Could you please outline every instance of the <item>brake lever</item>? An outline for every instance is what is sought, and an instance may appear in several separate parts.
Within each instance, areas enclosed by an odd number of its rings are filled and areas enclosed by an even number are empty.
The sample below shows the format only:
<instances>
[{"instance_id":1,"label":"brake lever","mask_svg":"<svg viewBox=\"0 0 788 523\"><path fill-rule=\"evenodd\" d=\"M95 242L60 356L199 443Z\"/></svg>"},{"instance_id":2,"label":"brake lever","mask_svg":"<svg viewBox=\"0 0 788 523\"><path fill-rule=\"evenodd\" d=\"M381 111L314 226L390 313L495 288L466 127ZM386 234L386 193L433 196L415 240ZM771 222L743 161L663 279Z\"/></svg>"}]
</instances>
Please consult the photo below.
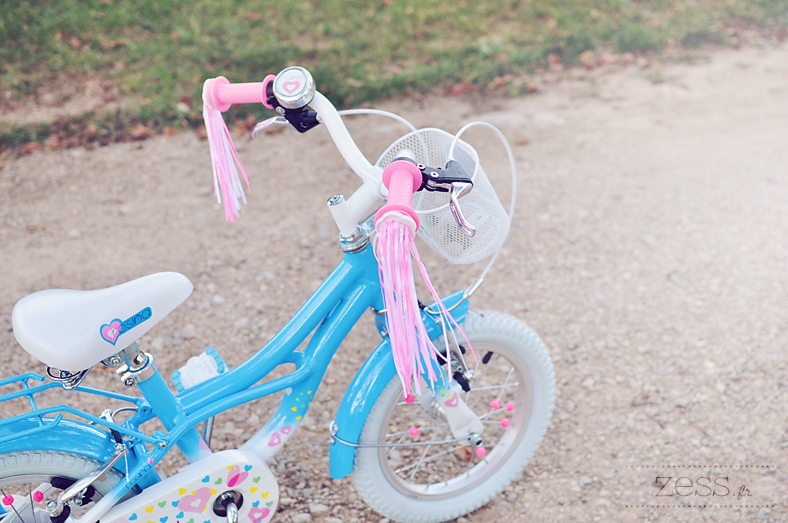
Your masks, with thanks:
<instances>
[{"instance_id":1,"label":"brake lever","mask_svg":"<svg viewBox=\"0 0 788 523\"><path fill-rule=\"evenodd\" d=\"M468 194L473 189L473 183L470 177L466 175L458 161L450 160L443 169L429 167L419 163L417 167L421 170L423 181L421 189L433 192L448 192L450 197L449 204L452 215L460 229L468 236L473 237L477 232L475 227L468 222L461 209L458 199Z\"/></svg>"},{"instance_id":2,"label":"brake lever","mask_svg":"<svg viewBox=\"0 0 788 523\"><path fill-rule=\"evenodd\" d=\"M289 121L285 118L281 116L275 116L277 117L272 117L262 122L257 123L254 128L252 132L253 139L258 133L276 125L288 125Z\"/></svg>"},{"instance_id":3,"label":"brake lever","mask_svg":"<svg viewBox=\"0 0 788 523\"><path fill-rule=\"evenodd\" d=\"M452 182L451 185L449 206L452 214L460 229L467 235L473 238L477 232L475 227L468 222L461 210L458 199L471 191L473 184L469 182Z\"/></svg>"}]
</instances>

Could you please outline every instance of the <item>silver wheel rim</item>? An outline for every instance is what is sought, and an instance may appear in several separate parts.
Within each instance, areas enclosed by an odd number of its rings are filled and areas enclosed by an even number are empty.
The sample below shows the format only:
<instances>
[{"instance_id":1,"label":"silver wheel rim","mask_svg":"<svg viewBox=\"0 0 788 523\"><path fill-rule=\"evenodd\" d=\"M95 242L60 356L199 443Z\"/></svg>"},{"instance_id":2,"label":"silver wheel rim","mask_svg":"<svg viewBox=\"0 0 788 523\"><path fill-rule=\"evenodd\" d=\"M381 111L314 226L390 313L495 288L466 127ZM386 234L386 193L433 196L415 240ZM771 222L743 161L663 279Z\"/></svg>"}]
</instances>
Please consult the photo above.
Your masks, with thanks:
<instances>
[{"instance_id":1,"label":"silver wheel rim","mask_svg":"<svg viewBox=\"0 0 788 523\"><path fill-rule=\"evenodd\" d=\"M381 468L389 482L395 489L408 497L433 501L452 497L465 493L489 478L512 456L528 429L534 404L533 384L530 373L524 361L508 348L489 342L475 342L473 346L479 361L477 365L470 354L466 354L469 366L475 367L470 393L463 393L462 398L480 416L485 426L483 441L487 454L483 459L478 457L460 443L417 446L402 448L380 448L378 452ZM407 443L408 440L421 442L453 440L445 419L435 407L426 411L416 403L408 405L403 400L399 389L389 404L386 417L378 435L378 444ZM408 435L407 419L420 425L420 434L415 438ZM498 397L502 407L494 411L488 402ZM504 406L509 400L515 404L515 411L507 412ZM486 366L481 362L487 352L494 353ZM502 418L510 419L509 428L504 428L499 424ZM502 360L509 370L501 369ZM470 452L470 460L463 462ZM404 458L402 464L398 463L400 457Z\"/></svg>"}]
</instances>

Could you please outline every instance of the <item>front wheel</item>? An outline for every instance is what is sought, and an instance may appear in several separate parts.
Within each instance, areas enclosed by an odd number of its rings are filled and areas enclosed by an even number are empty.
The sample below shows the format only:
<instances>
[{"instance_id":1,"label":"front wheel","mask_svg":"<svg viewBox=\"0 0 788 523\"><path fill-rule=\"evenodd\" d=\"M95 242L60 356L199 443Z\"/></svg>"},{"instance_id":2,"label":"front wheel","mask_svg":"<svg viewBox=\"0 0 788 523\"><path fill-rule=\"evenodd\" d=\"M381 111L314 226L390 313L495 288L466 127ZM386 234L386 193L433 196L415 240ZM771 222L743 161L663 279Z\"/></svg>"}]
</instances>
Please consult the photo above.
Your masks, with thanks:
<instances>
[{"instance_id":1,"label":"front wheel","mask_svg":"<svg viewBox=\"0 0 788 523\"><path fill-rule=\"evenodd\" d=\"M360 444L379 446L357 448L352 479L357 490L367 504L386 517L403 522L434 523L455 519L484 505L515 479L529 462L543 437L552 414L555 392L555 380L552 362L542 340L524 322L498 312L470 311L463 327L479 361L465 353L468 366L474 370L470 392L462 393L462 398L484 423L483 445L487 453L481 458L464 442L454 443L447 421L435 401L407 403L403 400L400 380L396 375L383 391L370 412L361 433Z\"/></svg>"}]
</instances>

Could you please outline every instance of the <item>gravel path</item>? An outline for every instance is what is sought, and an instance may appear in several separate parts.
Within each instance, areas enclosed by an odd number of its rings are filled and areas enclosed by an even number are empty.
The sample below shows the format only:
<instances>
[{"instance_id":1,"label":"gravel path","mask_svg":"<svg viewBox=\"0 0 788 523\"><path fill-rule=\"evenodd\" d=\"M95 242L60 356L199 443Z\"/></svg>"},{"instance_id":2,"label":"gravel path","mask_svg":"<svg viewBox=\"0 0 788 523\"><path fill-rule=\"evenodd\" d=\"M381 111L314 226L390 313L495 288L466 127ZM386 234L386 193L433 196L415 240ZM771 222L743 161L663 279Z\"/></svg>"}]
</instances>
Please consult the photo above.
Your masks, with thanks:
<instances>
[{"instance_id":1,"label":"gravel path","mask_svg":"<svg viewBox=\"0 0 788 523\"><path fill-rule=\"evenodd\" d=\"M553 424L526 473L488 506L468 516L472 522L788 521L788 426L788 268L788 47L719 52L702 64L573 72L535 97L474 103L456 98L407 100L384 104L417 124L455 131L466 121L482 118L498 125L510 139L531 142L514 148L519 165L518 213L498 266L474 298L473 307L497 309L522 318L540 333L553 355L559 389ZM0 349L6 362L2 376L43 368L17 345L11 331L11 309L23 295L46 288L99 289L164 269L183 272L196 284L193 296L143 339L165 376L208 346L216 347L233 366L250 356L284 323L341 257L324 201L333 193L349 194L358 183L320 127L303 137L292 131L238 142L254 188L244 214L236 224L226 224L212 196L207 144L189 133L97 149L41 152L16 160L7 159L0 173ZM277 522L314 510L313 520L378 521L381 517L363 505L348 480L332 481L327 474L327 426L353 373L377 342L371 320L361 322L340 350L302 428L272 465L281 480L283 500ZM263 400L219 417L214 446L229 449L250 436L276 405ZM374 158L404 131L398 124L367 116L348 123L363 150ZM466 138L481 151L484 168L507 195L507 162L501 146L484 130L472 130ZM428 258L436 285L445 292L468 285L478 267L445 268L435 256ZM705 476L729 487L708 498L697 480ZM88 383L120 390L108 372L93 372ZM696 488L676 488L677 477L688 477ZM673 478L668 484L659 497L656 477ZM170 472L182 463L175 455L164 465ZM82 400L81 407L98 412L104 407ZM737 499L741 484L752 495Z\"/></svg>"}]
</instances>

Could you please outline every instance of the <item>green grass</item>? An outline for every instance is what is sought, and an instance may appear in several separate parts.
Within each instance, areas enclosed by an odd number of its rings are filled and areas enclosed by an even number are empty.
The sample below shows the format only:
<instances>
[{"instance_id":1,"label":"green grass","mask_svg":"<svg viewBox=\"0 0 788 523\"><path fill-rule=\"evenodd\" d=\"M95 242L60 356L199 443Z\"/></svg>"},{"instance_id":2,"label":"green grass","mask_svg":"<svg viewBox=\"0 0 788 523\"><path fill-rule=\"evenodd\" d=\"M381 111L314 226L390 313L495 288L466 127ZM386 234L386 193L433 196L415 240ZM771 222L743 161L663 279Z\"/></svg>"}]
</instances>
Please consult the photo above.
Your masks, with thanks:
<instances>
[{"instance_id":1,"label":"green grass","mask_svg":"<svg viewBox=\"0 0 788 523\"><path fill-rule=\"evenodd\" d=\"M305 65L312 73L320 90L338 105L348 106L409 92L420 92L465 83L483 92L497 76L521 77L546 63L549 54L558 54L563 64L572 64L583 51L648 52L729 43L731 27L755 28L783 35L788 24L788 0L697 0L689 3L670 0L374 0L253 0L60 0L0 0L0 95L13 98L30 97L44 85L82 81L95 77L116 82L127 108L118 115L95 115L103 129L108 120L143 122L152 127L198 125L202 80L222 74L232 81L256 81L291 64ZM39 127L7 130L0 137L0 146L43 137L48 131ZM192 109L185 114L177 109L178 101L187 101ZM509 92L519 92L515 81Z\"/></svg>"}]
</instances>

